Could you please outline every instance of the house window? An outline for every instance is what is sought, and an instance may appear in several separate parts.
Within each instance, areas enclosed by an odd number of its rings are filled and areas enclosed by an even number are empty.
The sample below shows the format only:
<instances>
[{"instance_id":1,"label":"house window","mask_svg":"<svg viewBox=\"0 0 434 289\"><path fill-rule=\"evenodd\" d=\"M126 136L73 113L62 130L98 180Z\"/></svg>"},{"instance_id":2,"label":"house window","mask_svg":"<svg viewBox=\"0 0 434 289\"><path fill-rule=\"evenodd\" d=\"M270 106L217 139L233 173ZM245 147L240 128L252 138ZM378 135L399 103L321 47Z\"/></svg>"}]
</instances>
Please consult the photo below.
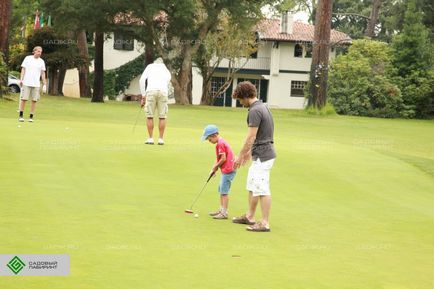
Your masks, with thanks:
<instances>
[{"instance_id":1,"label":"house window","mask_svg":"<svg viewBox=\"0 0 434 289\"><path fill-rule=\"evenodd\" d=\"M210 90L211 95L215 95L221 87L225 84L226 80L226 78L224 77L212 77L211 80L211 92ZM216 97L223 97L223 95L220 95Z\"/></svg>"},{"instance_id":2,"label":"house window","mask_svg":"<svg viewBox=\"0 0 434 289\"><path fill-rule=\"evenodd\" d=\"M305 53L305 58L310 58L312 57L312 53L313 47L312 49L312 44L306 44L305 47L306 52Z\"/></svg>"},{"instance_id":3,"label":"house window","mask_svg":"<svg viewBox=\"0 0 434 289\"><path fill-rule=\"evenodd\" d=\"M243 81L249 81L256 87L257 91L257 97L265 103L267 103L268 99L267 94L268 96L268 80L262 79L252 79L242 78L238 78L237 84ZM239 100L236 101L236 106L239 107L242 105L239 102Z\"/></svg>"},{"instance_id":4,"label":"house window","mask_svg":"<svg viewBox=\"0 0 434 289\"><path fill-rule=\"evenodd\" d=\"M294 57L303 57L303 49L302 45L298 44L295 45L294 53Z\"/></svg>"},{"instance_id":5,"label":"house window","mask_svg":"<svg viewBox=\"0 0 434 289\"><path fill-rule=\"evenodd\" d=\"M114 35L114 49L117 50L125 50L130 51L134 50L134 38L130 35L125 33L119 32L115 32Z\"/></svg>"},{"instance_id":6,"label":"house window","mask_svg":"<svg viewBox=\"0 0 434 289\"><path fill-rule=\"evenodd\" d=\"M304 89L307 83L306 81L291 81L291 92L290 96L293 97L304 97Z\"/></svg>"},{"instance_id":7,"label":"house window","mask_svg":"<svg viewBox=\"0 0 434 289\"><path fill-rule=\"evenodd\" d=\"M238 78L238 83L245 81L249 81L250 82L256 87L257 91L258 95L259 94L260 88L260 80L258 79L250 79L242 78Z\"/></svg>"},{"instance_id":8,"label":"house window","mask_svg":"<svg viewBox=\"0 0 434 289\"><path fill-rule=\"evenodd\" d=\"M232 105L231 90L232 92L232 82L228 85L226 77L212 77L210 82L210 95L214 97L213 104L215 106L222 106L231 107ZM221 93L218 95L216 95L217 93L226 83L226 90Z\"/></svg>"}]
</instances>

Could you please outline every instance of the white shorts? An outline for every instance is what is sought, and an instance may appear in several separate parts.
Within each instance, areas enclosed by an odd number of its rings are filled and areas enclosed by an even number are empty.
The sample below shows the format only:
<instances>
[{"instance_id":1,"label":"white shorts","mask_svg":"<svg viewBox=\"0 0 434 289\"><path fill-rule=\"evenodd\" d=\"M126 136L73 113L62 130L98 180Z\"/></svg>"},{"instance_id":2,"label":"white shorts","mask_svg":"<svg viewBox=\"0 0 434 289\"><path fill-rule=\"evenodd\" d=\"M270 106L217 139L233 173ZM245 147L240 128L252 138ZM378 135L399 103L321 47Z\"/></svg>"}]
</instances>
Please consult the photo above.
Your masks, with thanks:
<instances>
[{"instance_id":1,"label":"white shorts","mask_svg":"<svg viewBox=\"0 0 434 289\"><path fill-rule=\"evenodd\" d=\"M21 100L29 100L30 97L34 102L38 101L40 98L40 87L31 87L23 85L21 89L21 94L20 96Z\"/></svg>"},{"instance_id":2,"label":"white shorts","mask_svg":"<svg viewBox=\"0 0 434 289\"><path fill-rule=\"evenodd\" d=\"M253 161L249 169L247 180L247 190L251 192L253 196L262 196L271 195L269 183L271 167L272 169L274 162L275 158L264 162L261 162L259 158L255 161Z\"/></svg>"}]
</instances>

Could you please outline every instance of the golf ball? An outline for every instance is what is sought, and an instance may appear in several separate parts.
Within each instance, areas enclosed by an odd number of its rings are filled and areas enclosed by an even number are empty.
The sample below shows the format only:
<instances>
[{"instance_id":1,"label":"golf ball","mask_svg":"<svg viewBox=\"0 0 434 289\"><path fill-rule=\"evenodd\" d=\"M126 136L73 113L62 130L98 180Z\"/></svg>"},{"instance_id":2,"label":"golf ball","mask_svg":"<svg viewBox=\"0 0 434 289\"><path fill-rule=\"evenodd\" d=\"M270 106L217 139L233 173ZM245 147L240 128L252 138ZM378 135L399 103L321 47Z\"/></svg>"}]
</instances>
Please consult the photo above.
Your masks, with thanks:
<instances>
[{"instance_id":1,"label":"golf ball","mask_svg":"<svg viewBox=\"0 0 434 289\"><path fill-rule=\"evenodd\" d=\"M18 125L18 128L22 127L20 126L22 125Z\"/></svg>"},{"instance_id":2,"label":"golf ball","mask_svg":"<svg viewBox=\"0 0 434 289\"><path fill-rule=\"evenodd\" d=\"M200 217L198 216L200 215L196 213L194 216L196 218Z\"/></svg>"}]
</instances>

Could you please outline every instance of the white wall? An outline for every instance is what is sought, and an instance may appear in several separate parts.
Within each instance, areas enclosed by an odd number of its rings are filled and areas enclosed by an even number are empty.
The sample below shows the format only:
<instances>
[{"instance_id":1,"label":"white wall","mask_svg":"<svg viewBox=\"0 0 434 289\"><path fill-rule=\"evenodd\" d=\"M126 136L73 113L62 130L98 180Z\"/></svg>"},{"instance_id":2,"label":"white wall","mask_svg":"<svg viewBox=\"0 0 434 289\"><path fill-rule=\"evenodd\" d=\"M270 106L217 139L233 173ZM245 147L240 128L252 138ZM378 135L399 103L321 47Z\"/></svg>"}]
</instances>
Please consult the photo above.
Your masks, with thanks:
<instances>
[{"instance_id":1,"label":"white wall","mask_svg":"<svg viewBox=\"0 0 434 289\"><path fill-rule=\"evenodd\" d=\"M140 55L144 53L144 45L138 41L134 40L134 51L115 50L113 47L114 43L113 33L111 33L110 38L107 38L104 43L104 70L114 69L136 58ZM79 87L78 69L71 69L67 71L65 76L65 80L63 88L64 95L66 96L80 98ZM140 94L140 90L138 82L138 77L131 82L130 87L126 90L125 94ZM90 67L90 71L93 72L93 61Z\"/></svg>"},{"instance_id":2,"label":"white wall","mask_svg":"<svg viewBox=\"0 0 434 289\"><path fill-rule=\"evenodd\" d=\"M124 94L133 95L141 95L140 87L139 82L141 76L142 75L138 76L132 80L129 87L125 90Z\"/></svg>"},{"instance_id":3,"label":"white wall","mask_svg":"<svg viewBox=\"0 0 434 289\"><path fill-rule=\"evenodd\" d=\"M136 40L134 40L134 50L130 51L120 50L116 50L112 47L114 47L114 36L112 32L104 43L104 70L108 70L116 68L123 65L128 62L136 58L144 53L144 45Z\"/></svg>"},{"instance_id":4,"label":"white wall","mask_svg":"<svg viewBox=\"0 0 434 289\"><path fill-rule=\"evenodd\" d=\"M310 67L312 58L308 58L302 57L304 58L294 57L294 55L295 43L290 42L286 42L284 43L280 43L279 46L281 52L280 53L280 58L279 60L280 66L279 65L280 70L304 71L310 71Z\"/></svg>"},{"instance_id":5,"label":"white wall","mask_svg":"<svg viewBox=\"0 0 434 289\"><path fill-rule=\"evenodd\" d=\"M291 97L291 81L308 81L310 75L305 74L281 73L277 76L271 76L269 81L268 98L268 104L272 107L281 108L296 109L300 109L304 108L305 102L305 97Z\"/></svg>"}]
</instances>

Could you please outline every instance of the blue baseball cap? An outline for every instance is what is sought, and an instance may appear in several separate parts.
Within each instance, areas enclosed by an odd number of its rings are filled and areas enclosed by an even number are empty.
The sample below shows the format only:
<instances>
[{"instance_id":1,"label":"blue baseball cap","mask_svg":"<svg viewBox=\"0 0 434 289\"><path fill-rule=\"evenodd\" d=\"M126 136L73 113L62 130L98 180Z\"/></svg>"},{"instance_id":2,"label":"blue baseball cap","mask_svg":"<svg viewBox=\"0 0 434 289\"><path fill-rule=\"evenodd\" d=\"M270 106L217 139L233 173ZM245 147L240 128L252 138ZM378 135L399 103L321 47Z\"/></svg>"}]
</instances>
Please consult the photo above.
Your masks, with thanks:
<instances>
[{"instance_id":1,"label":"blue baseball cap","mask_svg":"<svg viewBox=\"0 0 434 289\"><path fill-rule=\"evenodd\" d=\"M211 125L207 125L204 130L203 133L201 140L204 141L211 135L217 133L218 133L218 127L216 125L210 124Z\"/></svg>"}]
</instances>

